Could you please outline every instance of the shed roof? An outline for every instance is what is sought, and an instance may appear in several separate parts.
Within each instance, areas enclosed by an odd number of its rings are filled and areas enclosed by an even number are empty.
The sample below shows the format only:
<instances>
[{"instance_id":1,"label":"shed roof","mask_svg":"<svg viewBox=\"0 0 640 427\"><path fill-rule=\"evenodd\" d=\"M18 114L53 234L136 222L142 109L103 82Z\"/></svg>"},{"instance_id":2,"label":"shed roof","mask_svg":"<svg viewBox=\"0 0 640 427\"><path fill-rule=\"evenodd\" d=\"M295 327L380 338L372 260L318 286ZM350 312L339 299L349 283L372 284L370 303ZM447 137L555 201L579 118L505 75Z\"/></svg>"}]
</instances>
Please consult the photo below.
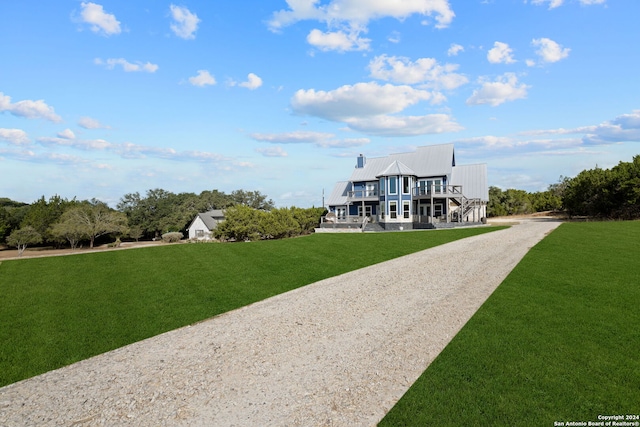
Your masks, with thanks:
<instances>
[{"instance_id":1,"label":"shed roof","mask_svg":"<svg viewBox=\"0 0 640 427\"><path fill-rule=\"evenodd\" d=\"M199 217L205 225L210 231L216 228L220 221L224 220L225 216L223 210L212 210L202 213L198 213L197 217Z\"/></svg>"}]
</instances>

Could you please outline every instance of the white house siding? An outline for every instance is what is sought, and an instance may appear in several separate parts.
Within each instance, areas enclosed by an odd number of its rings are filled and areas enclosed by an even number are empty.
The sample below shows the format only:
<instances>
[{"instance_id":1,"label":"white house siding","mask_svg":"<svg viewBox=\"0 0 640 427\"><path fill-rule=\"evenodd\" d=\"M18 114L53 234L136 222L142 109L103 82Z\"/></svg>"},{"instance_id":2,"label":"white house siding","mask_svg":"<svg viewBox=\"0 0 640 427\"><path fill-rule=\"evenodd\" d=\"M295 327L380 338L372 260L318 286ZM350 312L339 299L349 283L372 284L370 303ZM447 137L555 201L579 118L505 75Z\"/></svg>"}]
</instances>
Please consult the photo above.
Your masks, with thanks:
<instances>
[{"instance_id":1,"label":"white house siding","mask_svg":"<svg viewBox=\"0 0 640 427\"><path fill-rule=\"evenodd\" d=\"M210 232L205 224L199 216L197 216L189 228L188 233L189 231L189 239L198 240L207 240L211 238ZM202 234L200 236L197 234Z\"/></svg>"}]
</instances>

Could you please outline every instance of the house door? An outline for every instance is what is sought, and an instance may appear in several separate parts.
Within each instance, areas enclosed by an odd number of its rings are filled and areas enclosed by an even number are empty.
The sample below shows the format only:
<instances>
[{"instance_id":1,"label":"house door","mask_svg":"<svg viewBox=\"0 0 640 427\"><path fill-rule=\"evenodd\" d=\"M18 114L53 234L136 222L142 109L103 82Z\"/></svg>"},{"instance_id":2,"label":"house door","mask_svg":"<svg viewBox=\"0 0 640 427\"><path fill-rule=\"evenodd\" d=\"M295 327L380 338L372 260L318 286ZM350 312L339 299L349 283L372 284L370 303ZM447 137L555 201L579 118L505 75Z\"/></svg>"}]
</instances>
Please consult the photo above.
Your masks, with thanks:
<instances>
[{"instance_id":1,"label":"house door","mask_svg":"<svg viewBox=\"0 0 640 427\"><path fill-rule=\"evenodd\" d=\"M371 217L372 215L372 206L368 205L367 205L363 208L365 208L364 212L366 216ZM362 217L362 205L358 206L358 216Z\"/></svg>"}]
</instances>

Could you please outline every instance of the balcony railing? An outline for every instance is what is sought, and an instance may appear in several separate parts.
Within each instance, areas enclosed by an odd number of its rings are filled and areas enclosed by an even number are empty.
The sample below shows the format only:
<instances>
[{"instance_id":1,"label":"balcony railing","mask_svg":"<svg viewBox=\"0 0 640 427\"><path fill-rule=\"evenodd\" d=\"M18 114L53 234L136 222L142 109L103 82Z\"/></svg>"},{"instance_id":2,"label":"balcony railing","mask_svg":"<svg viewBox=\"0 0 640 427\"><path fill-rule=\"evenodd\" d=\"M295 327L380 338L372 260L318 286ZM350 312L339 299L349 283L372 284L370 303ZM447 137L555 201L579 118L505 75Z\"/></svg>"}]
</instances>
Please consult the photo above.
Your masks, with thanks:
<instances>
[{"instance_id":1,"label":"balcony railing","mask_svg":"<svg viewBox=\"0 0 640 427\"><path fill-rule=\"evenodd\" d=\"M376 198L380 195L379 194L378 190L374 189L364 189L362 190L349 191L347 196L351 199L363 199Z\"/></svg>"},{"instance_id":2,"label":"balcony railing","mask_svg":"<svg viewBox=\"0 0 640 427\"><path fill-rule=\"evenodd\" d=\"M415 197L437 195L462 196L462 185L437 185L435 184L430 187L422 186L413 188L413 196Z\"/></svg>"}]
</instances>

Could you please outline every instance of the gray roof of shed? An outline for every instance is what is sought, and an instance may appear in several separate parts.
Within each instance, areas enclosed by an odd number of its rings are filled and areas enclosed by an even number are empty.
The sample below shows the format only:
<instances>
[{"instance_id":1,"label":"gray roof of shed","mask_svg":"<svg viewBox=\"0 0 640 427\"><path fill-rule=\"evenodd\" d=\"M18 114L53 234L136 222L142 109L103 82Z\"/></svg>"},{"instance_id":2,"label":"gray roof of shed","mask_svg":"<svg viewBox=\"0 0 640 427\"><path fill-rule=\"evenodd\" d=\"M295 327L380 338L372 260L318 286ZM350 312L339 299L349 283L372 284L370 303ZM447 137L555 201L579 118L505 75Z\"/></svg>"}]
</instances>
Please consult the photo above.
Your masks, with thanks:
<instances>
[{"instance_id":1,"label":"gray roof of shed","mask_svg":"<svg viewBox=\"0 0 640 427\"><path fill-rule=\"evenodd\" d=\"M393 154L383 157L367 159L364 168L355 168L350 178L350 182L372 181L377 180L377 177L382 176L386 170L396 162L402 163L407 168L412 171L411 175L419 177L424 177L451 176L452 168L455 164L454 145L450 143L445 144L418 147L415 152L402 153Z\"/></svg>"},{"instance_id":2,"label":"gray roof of shed","mask_svg":"<svg viewBox=\"0 0 640 427\"><path fill-rule=\"evenodd\" d=\"M212 230L217 227L217 224L225 218L224 211L220 210L212 210L202 213L198 213L198 215L209 230Z\"/></svg>"}]
</instances>

